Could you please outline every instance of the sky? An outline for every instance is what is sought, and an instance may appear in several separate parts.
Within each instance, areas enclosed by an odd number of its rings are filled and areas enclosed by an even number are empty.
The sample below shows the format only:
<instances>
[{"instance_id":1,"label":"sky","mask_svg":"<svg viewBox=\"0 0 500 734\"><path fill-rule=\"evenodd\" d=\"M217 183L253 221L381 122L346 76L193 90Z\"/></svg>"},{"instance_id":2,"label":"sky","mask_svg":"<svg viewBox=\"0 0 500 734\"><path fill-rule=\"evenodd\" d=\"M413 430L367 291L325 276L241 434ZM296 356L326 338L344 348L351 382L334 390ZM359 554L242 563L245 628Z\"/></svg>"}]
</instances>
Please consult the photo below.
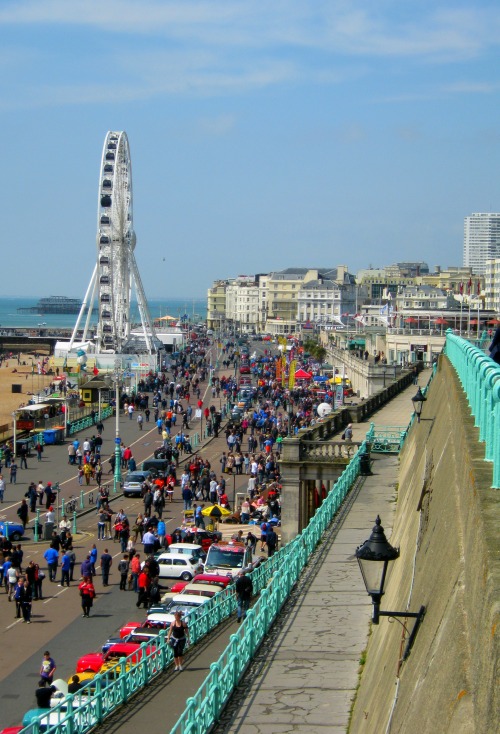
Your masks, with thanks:
<instances>
[{"instance_id":1,"label":"sky","mask_svg":"<svg viewBox=\"0 0 500 734\"><path fill-rule=\"evenodd\" d=\"M131 149L137 260L148 298L204 297L213 280L290 267L332 267L345 263L351 272L412 259L443 267L462 264L463 219L473 212L500 211L500 57L500 6L497 1L421 0L208 0L2 0L0 7L0 99L2 227L1 295L84 295L95 262L98 189L102 149L107 130L126 131Z\"/></svg>"}]
</instances>

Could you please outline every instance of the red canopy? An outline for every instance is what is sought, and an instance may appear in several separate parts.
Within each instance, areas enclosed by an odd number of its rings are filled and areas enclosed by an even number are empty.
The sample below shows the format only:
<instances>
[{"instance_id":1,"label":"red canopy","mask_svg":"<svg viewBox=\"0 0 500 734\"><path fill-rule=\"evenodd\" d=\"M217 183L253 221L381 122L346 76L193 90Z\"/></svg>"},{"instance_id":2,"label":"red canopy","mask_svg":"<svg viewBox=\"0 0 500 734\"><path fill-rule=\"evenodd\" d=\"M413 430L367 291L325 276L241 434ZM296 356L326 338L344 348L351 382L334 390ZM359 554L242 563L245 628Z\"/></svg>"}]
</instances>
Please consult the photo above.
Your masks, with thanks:
<instances>
[{"instance_id":1,"label":"red canopy","mask_svg":"<svg viewBox=\"0 0 500 734\"><path fill-rule=\"evenodd\" d=\"M417 319L416 319L412 317L409 317L405 319L405 323L417 323Z\"/></svg>"},{"instance_id":2,"label":"red canopy","mask_svg":"<svg viewBox=\"0 0 500 734\"><path fill-rule=\"evenodd\" d=\"M298 379L311 379L312 375L304 370L305 369L299 369L299 370L295 372L295 378Z\"/></svg>"},{"instance_id":3,"label":"red canopy","mask_svg":"<svg viewBox=\"0 0 500 734\"><path fill-rule=\"evenodd\" d=\"M439 324L446 324L449 322L443 317L439 317L435 319L434 318L434 323Z\"/></svg>"}]
</instances>

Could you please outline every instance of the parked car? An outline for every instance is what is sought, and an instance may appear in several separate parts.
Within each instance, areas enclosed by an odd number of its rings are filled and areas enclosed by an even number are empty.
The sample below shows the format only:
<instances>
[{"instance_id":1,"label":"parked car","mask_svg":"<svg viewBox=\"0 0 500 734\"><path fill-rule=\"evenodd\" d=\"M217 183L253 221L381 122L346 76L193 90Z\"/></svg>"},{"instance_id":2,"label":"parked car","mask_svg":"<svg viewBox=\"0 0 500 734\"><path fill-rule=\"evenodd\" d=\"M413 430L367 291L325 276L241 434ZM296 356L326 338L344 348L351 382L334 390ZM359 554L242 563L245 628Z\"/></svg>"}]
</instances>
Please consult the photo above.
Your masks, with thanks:
<instances>
[{"instance_id":1,"label":"parked car","mask_svg":"<svg viewBox=\"0 0 500 734\"><path fill-rule=\"evenodd\" d=\"M125 497L134 497L132 496L141 497L142 495L142 487L146 479L151 476L151 471L143 471L141 472L131 472L126 475L123 486L123 493Z\"/></svg>"},{"instance_id":2,"label":"parked car","mask_svg":"<svg viewBox=\"0 0 500 734\"><path fill-rule=\"evenodd\" d=\"M180 596L201 596L211 598L226 587L215 584L209 584L201 582L196 582L192 582L187 584L181 592Z\"/></svg>"},{"instance_id":3,"label":"parked car","mask_svg":"<svg viewBox=\"0 0 500 734\"><path fill-rule=\"evenodd\" d=\"M118 657L126 657L138 651L140 647L140 643L133 643L125 642L123 639L118 642L110 646L106 653L98 652L86 654L77 660L76 674L83 672L92 672L97 673L103 671L103 666L110 667L116 663Z\"/></svg>"},{"instance_id":4,"label":"parked car","mask_svg":"<svg viewBox=\"0 0 500 734\"><path fill-rule=\"evenodd\" d=\"M153 607L149 610L147 618L149 622L159 622L168 626L174 619L174 612L181 611L186 622L190 614L204 604L211 600L205 596L187 596L179 594L174 597L168 605Z\"/></svg>"},{"instance_id":5,"label":"parked car","mask_svg":"<svg viewBox=\"0 0 500 734\"><path fill-rule=\"evenodd\" d=\"M165 552L156 559L159 565L159 578L180 578L187 581L191 580L195 574L195 570L199 564L199 560L189 555Z\"/></svg>"},{"instance_id":6,"label":"parked car","mask_svg":"<svg viewBox=\"0 0 500 734\"><path fill-rule=\"evenodd\" d=\"M170 545L168 549L168 553L172 554L177 554L186 555L191 557L198 561L202 561L206 558L206 554L204 550L202 545L186 542L182 543L175 543Z\"/></svg>"},{"instance_id":7,"label":"parked car","mask_svg":"<svg viewBox=\"0 0 500 734\"><path fill-rule=\"evenodd\" d=\"M226 588L231 584L233 580L231 576L218 576L214 574L197 574L193 579L192 583L199 582L209 584L214 584L222 588ZM172 585L170 592L173 594L180 594L185 587L192 582L179 581Z\"/></svg>"}]
</instances>

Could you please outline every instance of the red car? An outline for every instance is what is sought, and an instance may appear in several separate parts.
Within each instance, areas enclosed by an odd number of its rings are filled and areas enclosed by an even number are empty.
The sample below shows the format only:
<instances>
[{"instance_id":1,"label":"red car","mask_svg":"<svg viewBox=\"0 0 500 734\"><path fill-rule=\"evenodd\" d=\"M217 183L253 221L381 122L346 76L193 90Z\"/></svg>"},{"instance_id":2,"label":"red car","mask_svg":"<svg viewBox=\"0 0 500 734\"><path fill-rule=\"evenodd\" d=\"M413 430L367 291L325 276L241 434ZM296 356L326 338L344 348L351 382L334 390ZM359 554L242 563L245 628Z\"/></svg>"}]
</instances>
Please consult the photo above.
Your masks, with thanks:
<instances>
[{"instance_id":1,"label":"red car","mask_svg":"<svg viewBox=\"0 0 500 734\"><path fill-rule=\"evenodd\" d=\"M250 374L251 370L250 371L250 367L248 364L244 364L240 366L239 370L240 374Z\"/></svg>"},{"instance_id":2,"label":"red car","mask_svg":"<svg viewBox=\"0 0 500 734\"><path fill-rule=\"evenodd\" d=\"M180 581L172 586L170 591L174 594L180 594L187 584L199 582L199 583L212 584L225 588L232 583L232 579L230 576L226 576L203 574L198 574L193 578L191 582Z\"/></svg>"},{"instance_id":3,"label":"red car","mask_svg":"<svg viewBox=\"0 0 500 734\"><path fill-rule=\"evenodd\" d=\"M118 657L126 657L137 651L141 645L137 643L123 643L113 644L105 654L101 652L97 653L90 653L81 657L77 662L76 673L85 672L100 672L104 665L108 663L114 663ZM142 626L140 624L136 626Z\"/></svg>"}]
</instances>

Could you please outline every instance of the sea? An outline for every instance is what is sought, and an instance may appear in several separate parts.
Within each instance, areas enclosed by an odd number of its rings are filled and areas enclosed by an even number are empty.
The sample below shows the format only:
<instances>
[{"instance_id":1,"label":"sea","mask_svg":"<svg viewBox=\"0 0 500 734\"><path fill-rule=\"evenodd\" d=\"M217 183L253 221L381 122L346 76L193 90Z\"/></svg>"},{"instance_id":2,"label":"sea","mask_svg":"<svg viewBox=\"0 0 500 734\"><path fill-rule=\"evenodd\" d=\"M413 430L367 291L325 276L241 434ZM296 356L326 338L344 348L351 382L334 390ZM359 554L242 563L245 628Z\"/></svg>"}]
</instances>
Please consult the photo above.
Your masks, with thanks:
<instances>
[{"instance_id":1,"label":"sea","mask_svg":"<svg viewBox=\"0 0 500 734\"><path fill-rule=\"evenodd\" d=\"M32 307L36 306L41 297L0 297L0 329L8 327L23 327L30 328L42 325L48 327L71 328L75 325L78 314L40 314L29 312L18 312L18 308ZM205 321L207 313L207 303L206 298L182 299L166 299L148 299L149 310L153 320L166 315L179 319L186 316L191 321ZM136 302L131 301L131 321L135 323L140 322L139 310ZM98 314L94 313L91 318L91 322L95 322ZM59 293L55 295L68 295ZM80 326L84 325L83 319Z\"/></svg>"}]
</instances>

